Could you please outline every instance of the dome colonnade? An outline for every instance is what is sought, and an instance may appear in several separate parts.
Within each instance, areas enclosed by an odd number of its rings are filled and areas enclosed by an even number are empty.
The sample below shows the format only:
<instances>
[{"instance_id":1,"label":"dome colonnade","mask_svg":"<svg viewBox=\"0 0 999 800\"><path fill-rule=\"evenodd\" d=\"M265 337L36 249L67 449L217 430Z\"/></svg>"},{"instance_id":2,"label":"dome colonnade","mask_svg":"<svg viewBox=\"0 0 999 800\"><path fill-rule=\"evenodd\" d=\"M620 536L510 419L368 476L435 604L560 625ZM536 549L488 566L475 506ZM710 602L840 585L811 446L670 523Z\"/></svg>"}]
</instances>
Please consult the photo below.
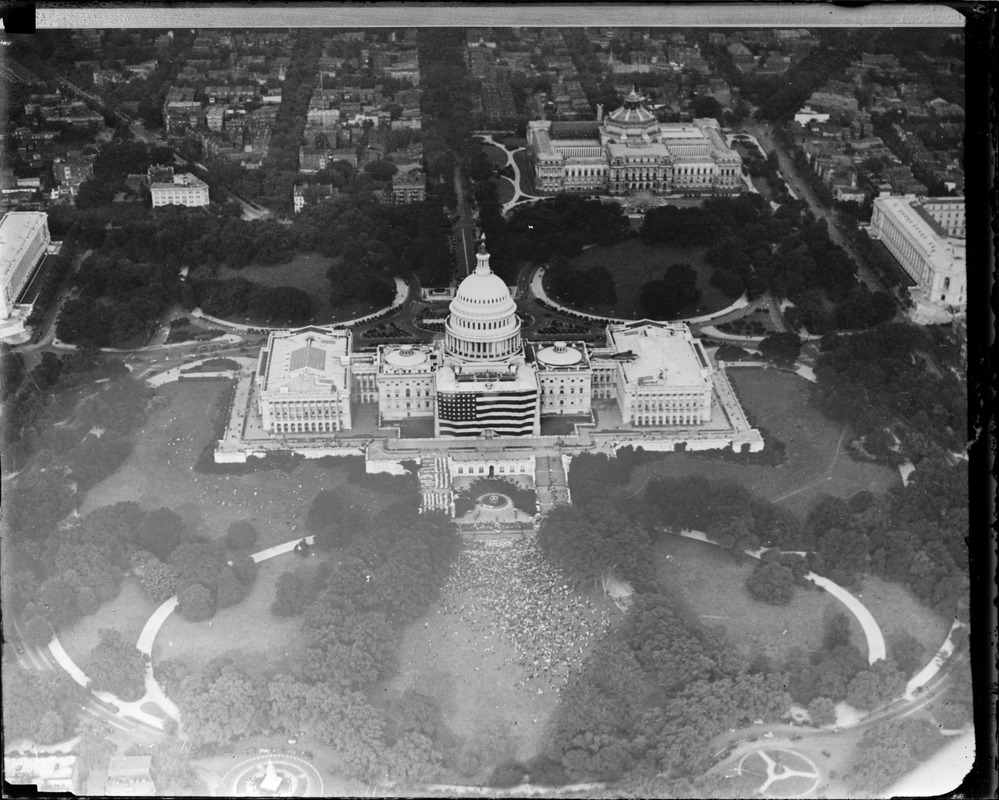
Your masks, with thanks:
<instances>
[{"instance_id":1,"label":"dome colonnade","mask_svg":"<svg viewBox=\"0 0 999 800\"><path fill-rule=\"evenodd\" d=\"M463 280L450 307L450 314L445 324L445 355L466 361L481 362L504 361L523 355L520 320L516 317L516 305L505 282L491 270L483 236L476 256L477 262L474 272Z\"/></svg>"}]
</instances>

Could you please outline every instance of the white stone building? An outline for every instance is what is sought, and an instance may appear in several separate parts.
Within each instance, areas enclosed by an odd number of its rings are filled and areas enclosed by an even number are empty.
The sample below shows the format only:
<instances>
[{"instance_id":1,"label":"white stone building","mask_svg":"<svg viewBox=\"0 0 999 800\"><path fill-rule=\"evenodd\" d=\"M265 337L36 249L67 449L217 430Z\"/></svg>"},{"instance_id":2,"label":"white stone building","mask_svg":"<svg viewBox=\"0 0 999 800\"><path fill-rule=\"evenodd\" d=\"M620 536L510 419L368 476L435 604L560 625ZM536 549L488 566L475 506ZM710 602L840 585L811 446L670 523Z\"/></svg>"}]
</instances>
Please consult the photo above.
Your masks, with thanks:
<instances>
[{"instance_id":1,"label":"white stone building","mask_svg":"<svg viewBox=\"0 0 999 800\"><path fill-rule=\"evenodd\" d=\"M965 235L965 198L923 198L912 195L878 197L874 201L869 233L871 237L881 241L905 271L918 285L912 289L913 299L933 305L961 309L966 308L967 274Z\"/></svg>"},{"instance_id":2,"label":"white stone building","mask_svg":"<svg viewBox=\"0 0 999 800\"><path fill-rule=\"evenodd\" d=\"M700 341L693 338L686 323L633 323L607 326L607 345L614 350L617 375L616 397L622 420L635 426L697 426L710 421L713 389L712 367Z\"/></svg>"},{"instance_id":3,"label":"white stone building","mask_svg":"<svg viewBox=\"0 0 999 800\"><path fill-rule=\"evenodd\" d=\"M19 296L31 278L42 259L50 242L50 235L47 224L47 212L7 212L0 220L0 319L9 319Z\"/></svg>"},{"instance_id":4,"label":"white stone building","mask_svg":"<svg viewBox=\"0 0 999 800\"><path fill-rule=\"evenodd\" d=\"M272 333L259 358L256 374L256 401L264 431L281 438L321 438L352 428L352 404L376 404L378 428L413 419L433 419L433 437L456 438L530 437L540 435L542 418L591 417L593 400L616 400L623 422L638 427L696 427L712 420L713 369L703 348L684 323L634 323L608 326L605 345L594 349L581 342L525 343L509 287L490 269L484 243L479 247L476 270L461 282L451 302L443 339L403 345L385 345L363 352L353 352L351 331L314 327ZM448 466L453 477L501 474L528 475L528 455L471 454ZM422 479L432 507L443 507L448 502L431 470Z\"/></svg>"},{"instance_id":5,"label":"white stone building","mask_svg":"<svg viewBox=\"0 0 999 800\"><path fill-rule=\"evenodd\" d=\"M257 405L264 430L279 436L313 436L317 434L330 434L351 428L351 371L350 367L351 333L346 331L310 327L291 331L271 332L266 348L261 349L256 372Z\"/></svg>"},{"instance_id":6,"label":"white stone building","mask_svg":"<svg viewBox=\"0 0 999 800\"><path fill-rule=\"evenodd\" d=\"M632 91L620 108L605 116L599 108L597 120L587 123L541 120L528 123L528 145L535 171L535 189L540 193L574 192L625 195L645 190L655 194L686 193L733 193L741 191L741 156L726 145L715 119L696 119L689 123L660 123L644 105L642 97Z\"/></svg>"},{"instance_id":7,"label":"white stone building","mask_svg":"<svg viewBox=\"0 0 999 800\"><path fill-rule=\"evenodd\" d=\"M172 182L153 182L150 187L150 191L153 208L170 205L181 205L189 207L203 207L209 205L209 189L207 184L192 174L174 174Z\"/></svg>"}]
</instances>

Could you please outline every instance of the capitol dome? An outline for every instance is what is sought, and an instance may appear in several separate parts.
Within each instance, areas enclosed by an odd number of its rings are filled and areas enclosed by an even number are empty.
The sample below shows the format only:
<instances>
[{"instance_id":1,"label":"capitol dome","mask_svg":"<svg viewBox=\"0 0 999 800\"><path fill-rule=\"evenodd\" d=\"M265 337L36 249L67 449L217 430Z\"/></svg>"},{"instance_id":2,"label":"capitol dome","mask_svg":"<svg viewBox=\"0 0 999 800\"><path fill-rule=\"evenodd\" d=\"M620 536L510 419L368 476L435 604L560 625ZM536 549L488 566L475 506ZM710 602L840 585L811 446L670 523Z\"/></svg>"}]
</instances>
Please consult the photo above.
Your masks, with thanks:
<instances>
[{"instance_id":1,"label":"capitol dome","mask_svg":"<svg viewBox=\"0 0 999 800\"><path fill-rule=\"evenodd\" d=\"M479 361L503 360L521 354L520 322L516 315L516 305L505 282L491 270L483 236L477 255L476 269L462 281L450 306L450 314L445 325L445 354L468 360Z\"/></svg>"}]
</instances>

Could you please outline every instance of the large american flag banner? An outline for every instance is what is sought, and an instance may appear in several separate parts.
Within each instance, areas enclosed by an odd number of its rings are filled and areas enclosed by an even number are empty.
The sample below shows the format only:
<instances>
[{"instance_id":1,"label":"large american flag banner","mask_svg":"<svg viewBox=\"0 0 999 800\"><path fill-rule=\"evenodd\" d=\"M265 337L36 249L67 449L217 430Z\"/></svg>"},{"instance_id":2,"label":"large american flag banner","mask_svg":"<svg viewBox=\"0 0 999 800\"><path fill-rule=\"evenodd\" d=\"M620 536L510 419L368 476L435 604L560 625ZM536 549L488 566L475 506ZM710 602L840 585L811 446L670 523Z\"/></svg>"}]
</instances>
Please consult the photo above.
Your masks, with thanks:
<instances>
[{"instance_id":1,"label":"large american flag banner","mask_svg":"<svg viewBox=\"0 0 999 800\"><path fill-rule=\"evenodd\" d=\"M534 434L534 421L537 405L537 390L532 389L500 393L453 392L437 392L439 428L441 434L455 436L479 436L488 428L501 436L520 436Z\"/></svg>"}]
</instances>

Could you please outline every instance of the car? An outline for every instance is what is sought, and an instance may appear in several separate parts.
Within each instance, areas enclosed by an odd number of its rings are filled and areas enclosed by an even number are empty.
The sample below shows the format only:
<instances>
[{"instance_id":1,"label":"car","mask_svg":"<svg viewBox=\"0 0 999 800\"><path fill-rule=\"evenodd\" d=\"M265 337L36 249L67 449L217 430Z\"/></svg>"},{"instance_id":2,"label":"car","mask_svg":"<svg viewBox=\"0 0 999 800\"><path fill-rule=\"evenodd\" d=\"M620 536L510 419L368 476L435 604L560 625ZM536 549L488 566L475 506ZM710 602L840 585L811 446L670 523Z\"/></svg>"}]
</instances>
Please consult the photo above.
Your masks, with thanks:
<instances>
[{"instance_id":1,"label":"car","mask_svg":"<svg viewBox=\"0 0 999 800\"><path fill-rule=\"evenodd\" d=\"M288 743L293 745L297 743L297 741L298 741L296 737L289 737L287 741Z\"/></svg>"}]
</instances>

